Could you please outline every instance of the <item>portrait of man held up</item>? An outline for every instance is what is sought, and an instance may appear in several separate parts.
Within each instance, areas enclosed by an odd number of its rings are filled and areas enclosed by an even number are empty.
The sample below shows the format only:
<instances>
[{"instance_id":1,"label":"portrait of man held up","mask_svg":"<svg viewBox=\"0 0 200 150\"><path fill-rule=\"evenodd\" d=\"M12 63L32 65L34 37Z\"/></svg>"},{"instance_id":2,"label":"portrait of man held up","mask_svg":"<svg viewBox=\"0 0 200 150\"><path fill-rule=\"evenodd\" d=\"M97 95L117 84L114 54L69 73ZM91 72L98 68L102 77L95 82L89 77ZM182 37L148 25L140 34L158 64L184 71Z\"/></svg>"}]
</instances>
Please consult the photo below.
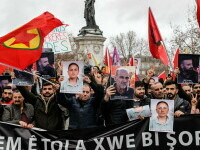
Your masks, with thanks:
<instances>
[{"instance_id":1,"label":"portrait of man held up","mask_svg":"<svg viewBox=\"0 0 200 150\"><path fill-rule=\"evenodd\" d=\"M135 66L112 66L111 71L110 85L112 85L114 86L116 91L115 95L113 95L111 96L111 100L120 99L124 100L128 100L133 99L133 95L134 91L132 87L135 86L130 84L135 82L130 82L135 79Z\"/></svg>"},{"instance_id":2,"label":"portrait of man held up","mask_svg":"<svg viewBox=\"0 0 200 150\"><path fill-rule=\"evenodd\" d=\"M183 83L187 83L191 84L198 83L200 80L199 76L200 74L200 66L199 62L200 64L199 58L200 60L200 55L186 54L179 54L179 58L178 61L180 73L178 75L178 82L179 84Z\"/></svg>"}]
</instances>

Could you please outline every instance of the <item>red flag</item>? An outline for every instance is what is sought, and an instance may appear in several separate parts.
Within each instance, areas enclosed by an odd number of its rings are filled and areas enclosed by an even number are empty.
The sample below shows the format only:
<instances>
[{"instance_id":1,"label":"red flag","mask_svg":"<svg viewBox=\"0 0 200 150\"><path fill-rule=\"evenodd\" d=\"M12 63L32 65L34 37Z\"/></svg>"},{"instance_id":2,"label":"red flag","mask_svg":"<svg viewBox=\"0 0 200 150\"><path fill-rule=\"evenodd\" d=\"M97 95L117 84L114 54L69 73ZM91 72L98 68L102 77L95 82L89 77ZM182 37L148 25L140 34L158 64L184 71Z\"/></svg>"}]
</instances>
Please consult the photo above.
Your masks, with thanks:
<instances>
[{"instance_id":1,"label":"red flag","mask_svg":"<svg viewBox=\"0 0 200 150\"><path fill-rule=\"evenodd\" d=\"M0 63L0 75L1 75L6 71L14 72L13 71L13 69L8 67L4 65L1 65Z\"/></svg>"},{"instance_id":2,"label":"red flag","mask_svg":"<svg viewBox=\"0 0 200 150\"><path fill-rule=\"evenodd\" d=\"M162 78L164 82L166 79L166 74L164 70L158 77L160 80Z\"/></svg>"},{"instance_id":3,"label":"red flag","mask_svg":"<svg viewBox=\"0 0 200 150\"><path fill-rule=\"evenodd\" d=\"M108 48L106 48L104 59L104 64L110 67L112 66L112 59L109 52Z\"/></svg>"},{"instance_id":4,"label":"red flag","mask_svg":"<svg viewBox=\"0 0 200 150\"><path fill-rule=\"evenodd\" d=\"M200 27L200 0L196 0L197 6L197 10L196 14L197 16L197 20Z\"/></svg>"},{"instance_id":5,"label":"red flag","mask_svg":"<svg viewBox=\"0 0 200 150\"><path fill-rule=\"evenodd\" d=\"M175 53L173 61L174 67L174 69L178 67L178 56L180 53L180 49L177 49Z\"/></svg>"},{"instance_id":6,"label":"red flag","mask_svg":"<svg viewBox=\"0 0 200 150\"><path fill-rule=\"evenodd\" d=\"M42 49L44 38L48 33L52 31L55 27L63 25L61 21L54 17L51 13L47 12L46 12L41 15L35 18L26 24L15 30L0 38L0 50L1 48L0 55L0 62L7 65L23 70L27 67L32 64L39 59L42 51Z\"/></svg>"},{"instance_id":7,"label":"red flag","mask_svg":"<svg viewBox=\"0 0 200 150\"><path fill-rule=\"evenodd\" d=\"M163 41L157 25L152 12L150 8L149 9L149 22L148 31L149 41L149 45L150 51L153 57L159 59L164 63L162 64L168 65L169 63L169 59L164 46L162 42Z\"/></svg>"},{"instance_id":8,"label":"red flag","mask_svg":"<svg viewBox=\"0 0 200 150\"><path fill-rule=\"evenodd\" d=\"M134 66L134 57L130 57L132 58L129 58L129 66Z\"/></svg>"},{"instance_id":9,"label":"red flag","mask_svg":"<svg viewBox=\"0 0 200 150\"><path fill-rule=\"evenodd\" d=\"M0 75L4 74L2 73L9 67L2 65L0 65Z\"/></svg>"}]
</instances>

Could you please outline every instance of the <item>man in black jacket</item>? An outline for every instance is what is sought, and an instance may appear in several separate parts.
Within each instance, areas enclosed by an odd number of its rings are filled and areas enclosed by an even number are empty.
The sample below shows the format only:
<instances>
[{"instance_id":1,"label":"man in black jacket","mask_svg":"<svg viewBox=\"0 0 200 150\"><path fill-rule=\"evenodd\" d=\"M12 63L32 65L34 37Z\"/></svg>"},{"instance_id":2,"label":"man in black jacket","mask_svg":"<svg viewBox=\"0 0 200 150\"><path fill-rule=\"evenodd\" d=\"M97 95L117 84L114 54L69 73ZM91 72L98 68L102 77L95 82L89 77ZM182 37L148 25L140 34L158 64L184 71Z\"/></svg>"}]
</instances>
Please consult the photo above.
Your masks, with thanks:
<instances>
[{"instance_id":1,"label":"man in black jacket","mask_svg":"<svg viewBox=\"0 0 200 150\"><path fill-rule=\"evenodd\" d=\"M167 81L165 84L167 99L174 100L174 114L177 118L178 117L185 114L190 114L191 108L191 106L189 102L183 99L178 96L178 84L177 86L176 82L172 81Z\"/></svg>"},{"instance_id":2,"label":"man in black jacket","mask_svg":"<svg viewBox=\"0 0 200 150\"><path fill-rule=\"evenodd\" d=\"M36 127L48 130L62 130L64 127L63 114L59 106L58 107L57 99L55 94L55 90L52 84L51 84L47 82L42 85L41 94L37 96L28 91L25 87L19 86L17 87L27 102L31 103L34 107L34 108L35 116L34 114L35 120L35 127Z\"/></svg>"},{"instance_id":3,"label":"man in black jacket","mask_svg":"<svg viewBox=\"0 0 200 150\"><path fill-rule=\"evenodd\" d=\"M135 84L134 98L131 100L117 99L119 100L110 100L110 96L115 94L116 91L114 86L111 86L107 88L105 98L104 96L103 108L106 124L106 125L111 124L119 124L124 123L128 121L128 117L126 111L126 109L130 108L141 107L139 106L149 105L150 101L150 99L145 96L145 92L144 85L142 81L136 81Z\"/></svg>"},{"instance_id":4,"label":"man in black jacket","mask_svg":"<svg viewBox=\"0 0 200 150\"><path fill-rule=\"evenodd\" d=\"M91 82L91 79L87 76L83 79L88 83L84 83L83 88L83 93L81 94L77 94L76 96L72 96L70 97L66 94L57 92L58 100L59 104L60 104L65 107L69 110L69 129L77 129L86 128L97 127L98 125L98 114L101 101L103 98L104 93L104 89L102 85L98 84L94 83L96 82ZM91 87L94 91L94 95L92 95Z\"/></svg>"}]
</instances>

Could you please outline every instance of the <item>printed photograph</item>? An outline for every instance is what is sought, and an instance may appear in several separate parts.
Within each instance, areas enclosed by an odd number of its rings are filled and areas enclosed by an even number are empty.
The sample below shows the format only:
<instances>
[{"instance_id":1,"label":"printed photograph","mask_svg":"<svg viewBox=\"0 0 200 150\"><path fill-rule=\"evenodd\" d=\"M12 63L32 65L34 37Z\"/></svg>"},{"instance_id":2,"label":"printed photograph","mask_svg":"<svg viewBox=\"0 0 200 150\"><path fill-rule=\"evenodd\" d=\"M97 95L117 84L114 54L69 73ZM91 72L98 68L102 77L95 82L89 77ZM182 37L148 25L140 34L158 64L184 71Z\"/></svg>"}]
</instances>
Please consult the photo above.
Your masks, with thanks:
<instances>
[{"instance_id":1,"label":"printed photograph","mask_svg":"<svg viewBox=\"0 0 200 150\"><path fill-rule=\"evenodd\" d=\"M139 119L140 115L142 117L147 117L151 116L150 108L149 105L144 105L146 106L142 106L134 108L126 109L127 115L130 121L134 120Z\"/></svg>"},{"instance_id":2,"label":"printed photograph","mask_svg":"<svg viewBox=\"0 0 200 150\"><path fill-rule=\"evenodd\" d=\"M135 68L136 72L135 70L136 74L137 75L141 74L140 73L141 59L142 58L134 58L134 64Z\"/></svg>"},{"instance_id":3,"label":"printed photograph","mask_svg":"<svg viewBox=\"0 0 200 150\"><path fill-rule=\"evenodd\" d=\"M149 131L166 132L173 132L174 114L174 101L172 100L154 99L151 99L151 105L150 107L152 116L150 117L149 130Z\"/></svg>"},{"instance_id":4,"label":"printed photograph","mask_svg":"<svg viewBox=\"0 0 200 150\"><path fill-rule=\"evenodd\" d=\"M11 77L12 76L0 76L0 91L2 91L2 89L8 85L8 84L12 82Z\"/></svg>"},{"instance_id":5,"label":"printed photograph","mask_svg":"<svg viewBox=\"0 0 200 150\"><path fill-rule=\"evenodd\" d=\"M200 80L199 78L200 74L200 63L199 58L200 60L200 55L186 54L179 54L178 62L180 73L178 75L178 82L179 84L183 83L194 84L199 82Z\"/></svg>"},{"instance_id":6,"label":"printed photograph","mask_svg":"<svg viewBox=\"0 0 200 150\"><path fill-rule=\"evenodd\" d=\"M113 85L116 89L116 94L111 96L111 100L119 99L128 100L133 99L133 89L135 82L135 66L112 66L111 71L110 85Z\"/></svg>"},{"instance_id":7,"label":"printed photograph","mask_svg":"<svg viewBox=\"0 0 200 150\"><path fill-rule=\"evenodd\" d=\"M31 71L33 67L33 65L30 66L25 69L25 73L24 71L14 70L15 77L12 81L13 84L17 86L30 86L34 84L34 79L32 74L26 73L29 72L31 73Z\"/></svg>"},{"instance_id":8,"label":"printed photograph","mask_svg":"<svg viewBox=\"0 0 200 150\"><path fill-rule=\"evenodd\" d=\"M52 52L45 52L44 54L43 52L40 58L36 63L37 71L40 73L41 77L45 78L46 79L55 78L56 76L56 74L54 64L54 53Z\"/></svg>"},{"instance_id":9,"label":"printed photograph","mask_svg":"<svg viewBox=\"0 0 200 150\"><path fill-rule=\"evenodd\" d=\"M63 73L64 79L61 83L60 92L63 93L82 93L83 91L83 74L84 76L83 70L83 66L84 68L83 62L77 61L70 61L66 62L63 62Z\"/></svg>"}]
</instances>

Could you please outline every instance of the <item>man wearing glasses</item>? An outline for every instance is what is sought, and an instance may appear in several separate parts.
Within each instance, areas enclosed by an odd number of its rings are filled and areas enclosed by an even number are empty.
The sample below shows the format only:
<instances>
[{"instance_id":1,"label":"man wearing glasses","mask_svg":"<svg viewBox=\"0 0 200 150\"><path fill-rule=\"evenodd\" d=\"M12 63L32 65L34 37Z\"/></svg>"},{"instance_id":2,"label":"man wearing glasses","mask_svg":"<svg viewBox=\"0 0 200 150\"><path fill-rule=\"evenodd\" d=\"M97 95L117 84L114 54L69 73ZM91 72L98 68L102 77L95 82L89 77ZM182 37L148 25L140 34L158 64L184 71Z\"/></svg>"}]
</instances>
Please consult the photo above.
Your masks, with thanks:
<instances>
[{"instance_id":1,"label":"man wearing glasses","mask_svg":"<svg viewBox=\"0 0 200 150\"><path fill-rule=\"evenodd\" d=\"M129 83L130 79L129 74L127 70L128 69L122 68L120 68L116 70L116 74L114 78L114 86L116 90L116 94L112 96L111 95L111 99L133 99L133 88L129 87Z\"/></svg>"}]
</instances>

